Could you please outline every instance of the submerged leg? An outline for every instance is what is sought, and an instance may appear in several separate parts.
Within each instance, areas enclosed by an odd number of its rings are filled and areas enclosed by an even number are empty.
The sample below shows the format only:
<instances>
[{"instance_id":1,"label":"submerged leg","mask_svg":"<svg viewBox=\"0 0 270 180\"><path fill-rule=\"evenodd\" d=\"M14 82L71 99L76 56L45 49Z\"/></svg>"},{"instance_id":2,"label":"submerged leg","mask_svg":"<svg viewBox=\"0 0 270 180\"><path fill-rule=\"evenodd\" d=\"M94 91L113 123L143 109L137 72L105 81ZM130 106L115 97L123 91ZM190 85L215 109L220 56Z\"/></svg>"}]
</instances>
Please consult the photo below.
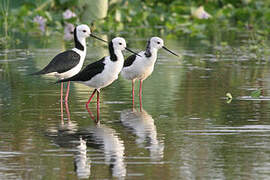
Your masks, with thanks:
<instances>
[{"instance_id":1,"label":"submerged leg","mask_svg":"<svg viewBox=\"0 0 270 180\"><path fill-rule=\"evenodd\" d=\"M139 92L140 106L140 111L142 111L142 84L143 80L140 80L140 87Z\"/></svg>"},{"instance_id":2,"label":"submerged leg","mask_svg":"<svg viewBox=\"0 0 270 180\"><path fill-rule=\"evenodd\" d=\"M101 92L97 91L97 121L99 121L99 93Z\"/></svg>"},{"instance_id":3,"label":"submerged leg","mask_svg":"<svg viewBox=\"0 0 270 180\"><path fill-rule=\"evenodd\" d=\"M132 103L134 109L134 88L135 80L132 80Z\"/></svg>"},{"instance_id":4,"label":"submerged leg","mask_svg":"<svg viewBox=\"0 0 270 180\"><path fill-rule=\"evenodd\" d=\"M67 102L68 101L69 93L70 81L68 81L67 85L67 89L66 93L65 102Z\"/></svg>"},{"instance_id":5,"label":"submerged leg","mask_svg":"<svg viewBox=\"0 0 270 180\"><path fill-rule=\"evenodd\" d=\"M87 103L86 102L86 106L87 108L92 99L94 95L97 90L95 89L89 99Z\"/></svg>"}]
</instances>

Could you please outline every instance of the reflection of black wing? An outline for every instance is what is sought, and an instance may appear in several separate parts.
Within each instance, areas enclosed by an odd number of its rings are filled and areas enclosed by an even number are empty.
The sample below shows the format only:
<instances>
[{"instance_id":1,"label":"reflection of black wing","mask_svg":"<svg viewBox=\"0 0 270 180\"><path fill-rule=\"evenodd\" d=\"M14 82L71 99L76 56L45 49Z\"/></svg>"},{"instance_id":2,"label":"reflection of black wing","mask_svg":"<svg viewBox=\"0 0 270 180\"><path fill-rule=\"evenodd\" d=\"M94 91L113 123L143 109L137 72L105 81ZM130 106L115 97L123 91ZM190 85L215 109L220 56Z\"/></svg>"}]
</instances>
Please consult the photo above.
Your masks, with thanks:
<instances>
[{"instance_id":1,"label":"reflection of black wing","mask_svg":"<svg viewBox=\"0 0 270 180\"><path fill-rule=\"evenodd\" d=\"M88 65L80 72L72 77L65 79L57 81L58 82L77 81L87 81L91 80L91 78L100 73L104 70L105 63L104 65L104 63L105 57L104 57L98 61L95 62Z\"/></svg>"},{"instance_id":2,"label":"reflection of black wing","mask_svg":"<svg viewBox=\"0 0 270 180\"><path fill-rule=\"evenodd\" d=\"M134 54L130 56L124 61L124 67L126 67L132 65L132 64L135 60L137 56Z\"/></svg>"},{"instance_id":3,"label":"reflection of black wing","mask_svg":"<svg viewBox=\"0 0 270 180\"><path fill-rule=\"evenodd\" d=\"M55 56L52 60L45 68L38 72L32 74L35 75L46 74L54 72L63 73L73 68L78 64L79 64L80 59L80 55L74 51L73 50L70 50L63 52Z\"/></svg>"}]
</instances>

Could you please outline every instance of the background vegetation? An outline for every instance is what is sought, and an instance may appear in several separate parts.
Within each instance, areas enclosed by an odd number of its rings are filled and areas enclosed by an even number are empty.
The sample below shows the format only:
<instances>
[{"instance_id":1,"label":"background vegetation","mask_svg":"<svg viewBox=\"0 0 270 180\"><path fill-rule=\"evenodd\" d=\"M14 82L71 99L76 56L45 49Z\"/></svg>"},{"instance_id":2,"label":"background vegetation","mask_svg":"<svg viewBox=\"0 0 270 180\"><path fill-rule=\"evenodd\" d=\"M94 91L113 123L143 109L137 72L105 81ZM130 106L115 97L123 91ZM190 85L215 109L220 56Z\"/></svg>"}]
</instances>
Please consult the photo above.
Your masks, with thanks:
<instances>
[{"instance_id":1,"label":"background vegetation","mask_svg":"<svg viewBox=\"0 0 270 180\"><path fill-rule=\"evenodd\" d=\"M251 32L251 36L256 39L256 43L265 39L269 33L270 9L270 0L189 0L185 1L181 0L146 0L142 1L124 0L104 0L104 3L108 3L107 16L100 19L96 17L90 21L81 18L85 12L85 2L82 0L78 1L70 0L10 0L3 0L1 4L0 28L1 40L2 44L7 42L8 38L12 37L18 34L26 36L49 36L53 33L58 33L63 34L65 27L68 23L75 25L81 23L94 24L95 30L100 32L113 33L118 32L141 33L154 32L163 33L169 36L177 37L184 36L202 38L210 38L221 32L247 32ZM196 9L201 6L212 16L209 18L197 18L193 15ZM76 14L76 16L66 19L62 15L67 9ZM87 5L91 7L96 1L88 1L92 3ZM20 43L20 38L14 42Z\"/></svg>"}]
</instances>

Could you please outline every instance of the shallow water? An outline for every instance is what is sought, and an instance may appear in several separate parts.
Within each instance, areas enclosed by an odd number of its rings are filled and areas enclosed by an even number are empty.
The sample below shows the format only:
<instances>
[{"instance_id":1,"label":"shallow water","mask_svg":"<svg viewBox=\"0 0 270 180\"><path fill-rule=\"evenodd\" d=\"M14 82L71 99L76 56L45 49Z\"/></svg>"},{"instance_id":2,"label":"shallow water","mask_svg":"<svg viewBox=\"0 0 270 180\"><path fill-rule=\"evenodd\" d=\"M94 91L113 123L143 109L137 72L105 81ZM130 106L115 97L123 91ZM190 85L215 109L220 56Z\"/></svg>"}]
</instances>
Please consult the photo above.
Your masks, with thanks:
<instances>
[{"instance_id":1,"label":"shallow water","mask_svg":"<svg viewBox=\"0 0 270 180\"><path fill-rule=\"evenodd\" d=\"M268 55L257 57L254 53L240 50L238 45L246 43L241 41L227 47L218 46L199 41L165 40L166 46L182 56L180 60L160 49L154 73L143 83L143 111L138 110L138 84L136 84L136 109L132 109L131 98L131 83L121 78L110 86L101 90L101 99L100 124L95 124L85 108L85 103L88 99L92 90L82 85L72 83L69 103L64 105L64 117L61 117L60 102L60 85L54 84L55 78L28 76L48 63L56 53L63 50L64 42L58 40L47 43L30 43L23 48L0 50L0 179L108 179L112 178L127 179L267 179L270 175L270 122L269 83L270 79ZM107 54L107 49L101 43L89 41L86 64L98 59ZM143 38L139 38L136 42L130 42L130 47L137 51L145 47L145 42ZM251 92L260 88L264 91L259 98L250 97ZM92 113L96 116L95 101L89 106ZM233 94L233 99L230 103L226 99L226 92ZM67 107L70 113L66 112Z\"/></svg>"}]
</instances>

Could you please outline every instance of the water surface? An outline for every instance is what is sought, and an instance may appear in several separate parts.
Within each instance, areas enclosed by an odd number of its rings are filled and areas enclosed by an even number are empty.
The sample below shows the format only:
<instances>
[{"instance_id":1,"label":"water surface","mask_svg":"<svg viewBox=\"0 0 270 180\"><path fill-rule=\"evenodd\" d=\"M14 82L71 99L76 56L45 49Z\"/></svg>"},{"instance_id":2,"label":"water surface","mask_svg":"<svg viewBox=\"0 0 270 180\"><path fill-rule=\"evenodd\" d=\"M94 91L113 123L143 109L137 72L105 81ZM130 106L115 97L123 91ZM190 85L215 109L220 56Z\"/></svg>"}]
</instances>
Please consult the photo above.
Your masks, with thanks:
<instances>
[{"instance_id":1,"label":"water surface","mask_svg":"<svg viewBox=\"0 0 270 180\"><path fill-rule=\"evenodd\" d=\"M269 154L270 142L270 118L269 89L270 73L268 60L270 56L264 55L258 56L253 52L241 50L239 46L248 46L244 38L240 37L225 47L219 46L217 42L194 40L173 40L165 39L165 45L182 56L180 60L160 49L154 73L143 83L143 110L139 111L138 82L136 86L136 108L132 109L131 98L131 83L120 77L116 82L101 91L101 99L100 124L95 124L84 107L93 89L72 82L70 98L68 104L64 104L64 117L61 117L60 100L60 84L54 84L55 78L30 76L28 74L37 71L46 65L56 53L64 49L65 44L61 39L44 43L28 43L24 46L0 51L0 179L109 179L113 178L128 179L267 179L270 174L270 158ZM89 41L86 65L108 54L106 47L99 42ZM138 51L145 47L145 41L143 37L139 37L136 42L127 37L131 48ZM260 88L263 90L261 97L255 98L250 97L251 92ZM225 96L228 91L233 95L233 100L228 102ZM90 105L91 112L96 115L95 100ZM67 107L70 114L65 111Z\"/></svg>"}]
</instances>

